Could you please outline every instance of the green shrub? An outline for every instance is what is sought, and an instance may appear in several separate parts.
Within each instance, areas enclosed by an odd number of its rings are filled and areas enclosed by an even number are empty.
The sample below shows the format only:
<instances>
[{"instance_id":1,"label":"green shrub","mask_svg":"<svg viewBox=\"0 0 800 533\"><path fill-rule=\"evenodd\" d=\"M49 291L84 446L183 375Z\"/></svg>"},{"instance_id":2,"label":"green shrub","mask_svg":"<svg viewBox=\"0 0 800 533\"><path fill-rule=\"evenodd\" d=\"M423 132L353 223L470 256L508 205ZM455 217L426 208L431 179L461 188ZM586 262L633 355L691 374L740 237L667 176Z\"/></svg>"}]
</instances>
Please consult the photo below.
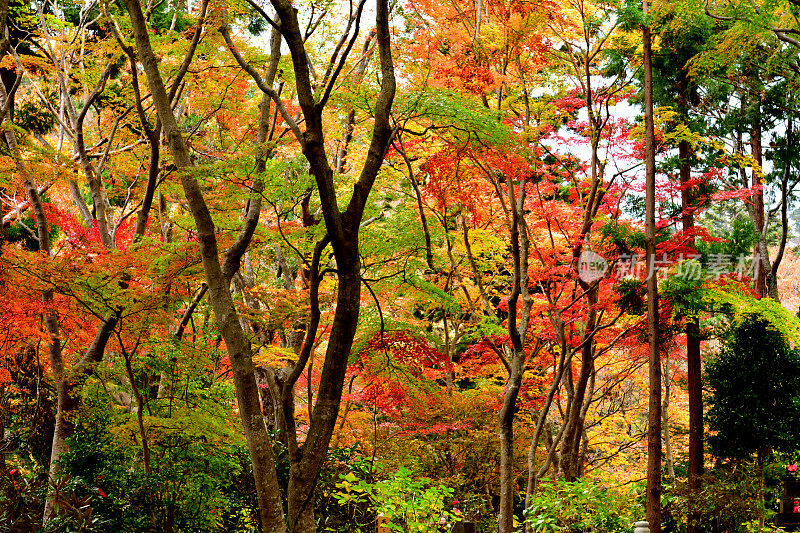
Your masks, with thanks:
<instances>
[{"instance_id":1,"label":"green shrub","mask_svg":"<svg viewBox=\"0 0 800 533\"><path fill-rule=\"evenodd\" d=\"M453 510L452 503L453 489L432 483L428 478L415 477L409 469L401 468L382 480L371 482L359 478L351 472L342 476L337 486L338 490L334 495L341 505L349 505L360 502L369 502L379 516L385 517L389 521L384 525L393 531L408 533L426 533L436 531L449 531L450 525L459 519L459 513ZM371 529L350 529L354 532L368 531Z\"/></svg>"},{"instance_id":2,"label":"green shrub","mask_svg":"<svg viewBox=\"0 0 800 533\"><path fill-rule=\"evenodd\" d=\"M636 503L633 491L625 493L609 489L594 481L585 479L569 482L561 480L553 481L545 479L541 481L537 493L533 496L531 504L524 512L525 521L534 533L562 532L567 533L629 533L634 522L644 516L644 510Z\"/></svg>"}]
</instances>

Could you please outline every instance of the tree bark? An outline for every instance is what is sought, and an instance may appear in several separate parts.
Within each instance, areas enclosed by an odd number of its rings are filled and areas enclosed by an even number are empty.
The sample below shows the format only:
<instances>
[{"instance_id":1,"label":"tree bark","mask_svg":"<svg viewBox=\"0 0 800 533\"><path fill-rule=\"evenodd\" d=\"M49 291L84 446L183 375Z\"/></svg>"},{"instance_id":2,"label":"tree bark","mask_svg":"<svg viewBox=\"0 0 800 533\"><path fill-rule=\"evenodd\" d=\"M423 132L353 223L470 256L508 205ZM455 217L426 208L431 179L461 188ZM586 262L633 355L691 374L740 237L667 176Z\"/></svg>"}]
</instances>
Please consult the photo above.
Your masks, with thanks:
<instances>
[{"instance_id":1,"label":"tree bark","mask_svg":"<svg viewBox=\"0 0 800 533\"><path fill-rule=\"evenodd\" d=\"M219 328L229 353L240 414L253 468L262 532L279 533L286 531L280 493L270 441L261 411L259 396L253 369L251 348L248 339L242 330L229 288L230 277L238 267L238 259L230 262L231 256L226 257L226 273L221 266L214 224L197 182L188 170L194 165L177 123L150 42L146 23L138 0L126 0L125 4L131 20L135 41L162 127L175 163L181 172L180 176L185 195L197 227L201 255L208 288L209 299ZM254 200L245 223L252 228L249 235L241 233L232 249L244 251L258 220L260 203Z\"/></svg>"},{"instance_id":2,"label":"tree bark","mask_svg":"<svg viewBox=\"0 0 800 533\"><path fill-rule=\"evenodd\" d=\"M69 415L77 408L78 402L73 392L78 377L86 376L92 368L83 361L90 356L94 358L96 353L104 347L117 321L116 315L110 316L100 329L90 349L78 365L79 373L68 372L63 360L59 320L56 311L47 308L53 303L53 290L42 290L42 302L45 308L44 315L45 328L50 337L47 343L51 369L55 380L57 408L49 469L49 479L51 483L60 473L60 457L68 448L66 440L72 432L73 426ZM15 164L16 171L22 176L36 224L40 252L48 256L51 254L48 223L39 192L32 179L18 149L16 135L12 129L3 134ZM42 523L46 523L53 517L56 495L51 484L47 492ZM0 84L0 104L5 105L8 98L4 85ZM0 6L0 11L6 11L7 7Z\"/></svg>"},{"instance_id":3,"label":"tree bark","mask_svg":"<svg viewBox=\"0 0 800 533\"><path fill-rule=\"evenodd\" d=\"M752 195L752 207L754 228L758 239L754 255L755 261L754 289L758 298L768 297L767 284L767 273L770 268L769 259L765 238L765 218L763 189L759 189ZM762 129L760 113L760 102L756 102L756 115L751 126L750 137L751 155L758 168L753 168L751 176L751 184L753 188L763 187L762 173L763 169L763 155L761 138L762 134Z\"/></svg>"},{"instance_id":4,"label":"tree bark","mask_svg":"<svg viewBox=\"0 0 800 533\"><path fill-rule=\"evenodd\" d=\"M513 498L515 493L514 458L514 448L513 425L516 402L522 381L523 357L516 354L511 357L511 371L505 390L502 407L498 415L499 423L500 451L500 483L499 526L500 533L510 533L514 531L513 507Z\"/></svg>"},{"instance_id":5,"label":"tree bark","mask_svg":"<svg viewBox=\"0 0 800 533\"><path fill-rule=\"evenodd\" d=\"M670 398L671 380L669 368L670 364L669 350L667 350L665 355L662 373L663 377L664 385L662 408L662 422L664 449L664 459L666 466L667 472L670 482L674 482L675 478L674 462L671 437L669 426L669 414Z\"/></svg>"},{"instance_id":6,"label":"tree bark","mask_svg":"<svg viewBox=\"0 0 800 533\"><path fill-rule=\"evenodd\" d=\"M582 226L578 237L573 247L573 263L580 288L586 295L587 316L581 349L581 369L577 383L573 384L571 372L565 373L564 380L568 399L567 410L562 430L563 438L561 449L560 466L567 480L573 481L579 477L582 470L580 462L580 447L584 428L585 412L584 403L591 400L586 394L587 388L594 372L595 341L594 336L597 325L597 312L595 308L598 300L598 287L580 279L580 258L589 239L593 222L605 193L603 185L604 165L599 155L599 145L604 122L595 109L595 95L592 84L591 50L588 48L579 55L581 61L575 68L584 74L584 99L586 103L591 139L591 185L584 208Z\"/></svg>"},{"instance_id":7,"label":"tree bark","mask_svg":"<svg viewBox=\"0 0 800 533\"><path fill-rule=\"evenodd\" d=\"M498 525L500 533L512 533L514 529L513 498L515 492L513 422L516 409L516 402L523 377L526 356L525 343L528 330L533 300L529 292L528 267L529 241L528 227L525 218L526 182L520 179L515 193L513 180L509 177L506 181L508 206L506 216L510 216L509 229L512 259L514 266L511 292L508 299L508 310L507 329L509 334L511 358L509 362L509 373L502 407L498 415L500 444L500 495ZM499 183L495 183L496 190L501 191ZM520 311L517 304L521 298L522 302Z\"/></svg>"},{"instance_id":8,"label":"tree bark","mask_svg":"<svg viewBox=\"0 0 800 533\"><path fill-rule=\"evenodd\" d=\"M306 129L298 138L318 187L323 217L336 262L338 283L337 303L321 373L316 403L307 436L302 448L297 446L292 406L287 398L308 361L315 343L316 325L310 324L298 361L284 384L283 410L286 420L291 462L288 498L288 528L294 532L315 532L313 516L313 496L314 486L335 428L342 395L347 364L360 313L361 265L358 251L359 231L367 199L383 160L393 132L389 122L389 113L395 92L394 68L391 56L388 3L384 0L378 1L376 7L376 35L381 75L380 90L375 104L373 134L364 163L344 213L339 210L332 170L325 151L322 111L328 92L335 82L340 68L333 72L320 102L315 98L303 36L297 20L297 12L288 0L272 0L280 21L280 29L290 51L294 68L297 94ZM317 256L327 243L324 239L315 251ZM292 129L299 133L297 125L290 122Z\"/></svg>"},{"instance_id":9,"label":"tree bark","mask_svg":"<svg viewBox=\"0 0 800 533\"><path fill-rule=\"evenodd\" d=\"M71 427L64 414L71 409L71 403L62 354L58 315L54 310L48 308L53 302L53 291L48 289L41 292L42 302L45 309L43 313L45 328L49 336L47 343L51 368L56 382L57 410L49 473L50 481L60 472L59 456L66 448L66 437L70 434ZM31 177L19 151L16 134L13 130L7 130L3 135L15 165L16 172L22 177L35 223L39 247L39 251L47 256L51 256L51 249L48 223L39 192ZM0 26L3 32L1 49L4 55L8 48L7 30L8 0L1 0L0 5ZM48 489L44 512L44 523L48 521L52 515L55 501L52 491ZM4 84L0 83L0 107L5 107L10 99Z\"/></svg>"},{"instance_id":10,"label":"tree bark","mask_svg":"<svg viewBox=\"0 0 800 533\"><path fill-rule=\"evenodd\" d=\"M703 420L703 406L701 377L702 373L699 318L693 314L685 319L687 363L687 381L689 412L689 446L688 467L689 511L687 519L687 533L699 533L701 516L697 510L695 500L702 489L702 478L704 467L703 438L704 429ZM691 176L691 147L688 141L684 140L679 143L679 177L681 185L683 232L688 235L686 244L692 251L696 250L692 233L694 229L694 200L689 183Z\"/></svg>"},{"instance_id":11,"label":"tree bark","mask_svg":"<svg viewBox=\"0 0 800 533\"><path fill-rule=\"evenodd\" d=\"M560 351L559 358L553 371L554 378L537 419L527 458L528 470L526 489L525 508L530 506L532 497L536 489L539 476L545 473L537 471L536 452L539 442L543 433L549 431L546 426L547 422L547 417L567 367L571 364L571 353L567 347L563 324L559 319L551 319L558 336ZM548 437L548 457L558 443L553 441L552 434ZM546 462L543 469L549 466Z\"/></svg>"},{"instance_id":12,"label":"tree bark","mask_svg":"<svg viewBox=\"0 0 800 533\"><path fill-rule=\"evenodd\" d=\"M360 258L358 252L359 228L369 193L382 163L392 134L388 115L395 92L394 66L391 58L388 4L383 0L378 2L376 8L377 41L380 59L381 88L375 104L375 123L367 156L345 212L340 211L332 172L326 152L321 111L341 68L335 71L320 102L315 98L303 36L294 6L287 0L274 0L273 5L280 21L278 25L292 57L298 98L306 130L301 132L293 117L287 113L277 92L261 80L255 69L243 65L262 91L269 96L300 143L318 187L327 234L315 251L317 255L330 243L336 260L338 283L337 304L322 370L317 400L306 439L302 447L297 445L294 423L293 387L308 361L315 342L316 328L309 326L306 339L297 362L282 386L282 403L291 463L288 497L288 514L284 523L273 458L270 450L254 377L250 347L243 334L227 283L238 266L229 253L221 270L213 223L198 185L188 172L181 173L181 181L198 229L210 301L230 354L241 414L254 468L263 532L309 532L315 530L313 507L314 486L336 424L348 359L360 312ZM182 169L192 166L188 152L176 124L150 44L145 21L137 0L126 0L139 52L166 138L177 166ZM238 62L240 57L234 46L228 45ZM231 249L241 249L240 243L245 242L241 237Z\"/></svg>"},{"instance_id":13,"label":"tree bark","mask_svg":"<svg viewBox=\"0 0 800 533\"><path fill-rule=\"evenodd\" d=\"M594 342L587 339L588 335L593 334L597 324L597 313L595 309L598 299L598 287L588 288L588 287L587 298L589 308L581 353L581 370L567 409L566 429L561 451L561 468L566 481L575 481L580 475L580 445L584 428L585 417L583 411L584 402L588 399L586 393L594 368Z\"/></svg>"},{"instance_id":14,"label":"tree bark","mask_svg":"<svg viewBox=\"0 0 800 533\"><path fill-rule=\"evenodd\" d=\"M661 533L661 466L662 444L661 412L661 364L660 359L657 273L654 268L656 227L655 222L656 203L655 198L655 148L653 108L652 49L650 28L646 25L642 27L643 43L644 99L645 110L646 216L647 298L649 358L648 450L646 502L646 514L651 533ZM643 12L647 16L648 8L648 0L643 0Z\"/></svg>"}]
</instances>

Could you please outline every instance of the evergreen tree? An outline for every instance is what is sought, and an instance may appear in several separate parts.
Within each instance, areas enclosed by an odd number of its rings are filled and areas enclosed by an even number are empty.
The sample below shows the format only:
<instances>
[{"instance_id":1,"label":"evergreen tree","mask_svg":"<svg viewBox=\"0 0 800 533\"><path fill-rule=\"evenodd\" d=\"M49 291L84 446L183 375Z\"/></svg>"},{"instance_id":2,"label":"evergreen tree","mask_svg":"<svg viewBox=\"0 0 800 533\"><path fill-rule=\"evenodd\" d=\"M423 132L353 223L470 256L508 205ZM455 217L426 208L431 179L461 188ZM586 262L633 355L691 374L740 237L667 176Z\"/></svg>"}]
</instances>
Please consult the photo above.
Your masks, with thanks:
<instances>
[{"instance_id":1,"label":"evergreen tree","mask_svg":"<svg viewBox=\"0 0 800 533\"><path fill-rule=\"evenodd\" d=\"M800 378L800 352L791 347L779 331L767 319L755 314L746 314L733 326L717 358L707 365L707 381L711 394L707 416L709 427L714 434L708 438L714 454L720 457L745 459L756 453L761 460L770 451L795 451L800 444L800 389L796 386Z\"/></svg>"}]
</instances>

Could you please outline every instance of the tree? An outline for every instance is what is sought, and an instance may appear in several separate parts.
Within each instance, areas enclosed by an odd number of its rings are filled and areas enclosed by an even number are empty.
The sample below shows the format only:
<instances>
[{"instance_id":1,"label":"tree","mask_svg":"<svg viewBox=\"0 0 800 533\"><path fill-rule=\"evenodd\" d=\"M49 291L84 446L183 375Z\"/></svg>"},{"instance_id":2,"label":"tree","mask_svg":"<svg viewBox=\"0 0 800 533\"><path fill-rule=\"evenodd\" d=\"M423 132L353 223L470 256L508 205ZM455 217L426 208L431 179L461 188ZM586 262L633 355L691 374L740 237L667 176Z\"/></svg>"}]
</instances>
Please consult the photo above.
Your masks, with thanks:
<instances>
[{"instance_id":1,"label":"tree","mask_svg":"<svg viewBox=\"0 0 800 533\"><path fill-rule=\"evenodd\" d=\"M385 478L430 477L454 503L437 499L420 528L463 514L509 532L518 527L524 474L527 530L551 520L536 509L557 476L571 487L628 485L648 471L648 516L657 530L659 444L663 435L680 461L688 433L670 430L691 421L690 479L699 480L699 341L727 310L756 310L796 343L800 328L773 299L750 299L749 279L737 284L710 258L779 242L773 272L791 244L788 228L797 164L795 48L763 28L732 20L712 22L695 0L644 8L614 0L446 0L417 0L391 9L403 23L389 26L389 1L380 0L372 29L369 2L173 2L44 0L40 6L9 8L0 73L2 261L0 268L0 392L3 457L0 473L0 522L11 515L52 529L72 521L78 530L87 513L130 529L222 528L301 532L365 527L389 501L359 498L352 490L352 475L369 487L402 487ZM692 414L689 418L680 384L685 371L679 328L686 328ZM794 22L779 2L757 4L788 27ZM10 512L25 480L33 497ZM631 120L626 106L643 103L645 121ZM642 66L638 35L652 27ZM660 403L659 369L666 374L668 402ZM698 17L699 34L684 31L686 17ZM775 281L774 272L755 282L761 293ZM176 481L182 471L197 473L185 486ZM702 261L676 261L697 251ZM680 277L697 266L698 280Z\"/></svg>"},{"instance_id":2,"label":"tree","mask_svg":"<svg viewBox=\"0 0 800 533\"><path fill-rule=\"evenodd\" d=\"M661 49L668 49L669 53L657 54L654 58L655 82L654 97L662 105L672 106L680 115L681 125L689 130L702 128L698 121L691 122L690 110L699 104L698 81L689 75L690 60L706 46L710 32L710 26L708 18L695 11L678 9L674 4L661 3L657 7L656 18ZM685 322L687 372L687 386L689 397L689 436L688 483L690 496L700 494L704 466L703 445L703 407L701 377L702 372L700 323L696 310L687 314ZM678 165L681 199L682 236L691 256L696 253L695 225L702 203L702 196L692 178L693 163L697 160L689 138L681 138L678 143ZM699 513L690 513L687 526L689 533L698 533L700 525ZM668 432L669 428L665 425L664 431Z\"/></svg>"},{"instance_id":3,"label":"tree","mask_svg":"<svg viewBox=\"0 0 800 533\"><path fill-rule=\"evenodd\" d=\"M656 222L655 218L656 198L656 170L655 165L656 153L653 110L652 45L649 21L642 26L643 37L644 105L645 118L646 210L646 229L647 299L649 361L648 451L647 474L647 519L653 532L659 533L661 526L661 466L662 444L661 419L661 355L659 331L658 277L654 269L656 254ZM643 14L647 17L649 0L643 0Z\"/></svg>"},{"instance_id":4,"label":"tree","mask_svg":"<svg viewBox=\"0 0 800 533\"><path fill-rule=\"evenodd\" d=\"M709 437L709 443L716 454L721 457L742 459L757 454L761 461L769 451L793 451L797 448L800 425L800 400L795 383L800 377L800 353L790 346L786 338L763 316L751 313L735 319L717 357L708 364L706 372L710 391L708 417L709 428L717 433Z\"/></svg>"},{"instance_id":5,"label":"tree","mask_svg":"<svg viewBox=\"0 0 800 533\"><path fill-rule=\"evenodd\" d=\"M334 74L322 95L315 94L304 35L299 23L297 11L289 1L277 0L272 4L280 22L275 22L255 4L267 21L280 32L290 51L305 131L301 132L293 117L288 114L277 91L254 76L260 90L272 100L300 144L318 188L327 235L316 244L311 272L312 316L299 358L287 380L282 398L287 419L287 433L291 465L288 495L288 518L284 520L274 461L262 415L252 360L252 351L233 304L229 286L259 218L260 202L254 201L248 211L248 221L237 242L229 250L221 267L214 223L198 183L189 171L194 164L175 118L151 44L145 17L137 0L127 0L126 4L138 50L170 149L181 174L183 188L197 225L210 299L232 363L241 415L252 458L264 531L314 531L313 490L337 420L349 355L358 322L361 289L359 245L359 231L368 197L384 158L392 133L388 115L395 92L394 70L390 45L388 4L384 1L377 4L377 39L381 69L381 86L375 107L375 121L369 151L349 201L343 212L339 207L333 173L326 151L322 112L337 78ZM315 294L319 286L319 261L328 243L333 247L338 283L337 306L331 329L315 408L309 432L303 445L299 446L294 422L291 389L305 367L315 345L319 315ZM356 14L360 20L362 3Z\"/></svg>"},{"instance_id":6,"label":"tree","mask_svg":"<svg viewBox=\"0 0 800 533\"><path fill-rule=\"evenodd\" d=\"M777 272L784 253L789 232L785 214L798 182L784 173L790 164L781 152L784 145L792 143L792 118L796 104L796 92L788 88L794 85L797 75L794 65L797 59L797 49L784 43L776 34L748 21L748 14L758 13L758 20L774 23L784 18L783 8L778 3L760 6L755 3L744 7L732 17L714 17L716 27L702 51L690 61L690 76L698 87L701 105L694 110L713 117L708 123L709 131L728 144L732 153L745 154L737 164L731 164L731 176L726 180L728 189L750 187L751 193L744 206L753 224L757 239L753 252L753 282L759 296L778 299ZM771 159L773 163L773 172L767 172ZM719 7L732 8L728 3Z\"/></svg>"},{"instance_id":7,"label":"tree","mask_svg":"<svg viewBox=\"0 0 800 533\"><path fill-rule=\"evenodd\" d=\"M800 40L796 37L800 33L796 10L799 4L796 0L781 0L774 2L756 2L744 3L734 2L722 3L714 8L711 7L709 1L705 1L705 10L706 14L716 20L728 22L738 22L747 27L752 28L759 33L772 32L777 39L800 50Z\"/></svg>"},{"instance_id":8,"label":"tree","mask_svg":"<svg viewBox=\"0 0 800 533\"><path fill-rule=\"evenodd\" d=\"M772 451L795 452L800 444L800 394L796 385L800 377L800 352L790 346L785 336L762 315L747 313L734 320L717 357L707 365L707 381L710 393L707 417L709 428L713 433L708 440L715 455L722 458L749 459L755 454L762 485L761 496L763 499L763 468L765 459Z\"/></svg>"}]
</instances>

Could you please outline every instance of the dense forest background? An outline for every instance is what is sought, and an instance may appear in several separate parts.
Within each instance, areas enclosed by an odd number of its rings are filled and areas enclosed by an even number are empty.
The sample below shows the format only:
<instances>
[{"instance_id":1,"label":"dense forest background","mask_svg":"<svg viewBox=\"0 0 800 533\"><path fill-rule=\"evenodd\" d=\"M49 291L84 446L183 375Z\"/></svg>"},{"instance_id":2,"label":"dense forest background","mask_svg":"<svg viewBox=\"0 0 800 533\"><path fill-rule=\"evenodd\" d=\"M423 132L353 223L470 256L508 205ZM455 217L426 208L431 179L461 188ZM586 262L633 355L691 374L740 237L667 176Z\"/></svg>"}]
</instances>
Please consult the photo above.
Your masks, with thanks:
<instances>
[{"instance_id":1,"label":"dense forest background","mask_svg":"<svg viewBox=\"0 0 800 533\"><path fill-rule=\"evenodd\" d=\"M328 0L0 0L0 531L306 532L445 531L466 521L482 532L622 532L646 517L653 532L773 532L782 515L800 511L800 500L782 500L781 481L795 478L800 454L800 239L799 204L800 4L797 0L391 0L336 2Z\"/></svg>"}]
</instances>

